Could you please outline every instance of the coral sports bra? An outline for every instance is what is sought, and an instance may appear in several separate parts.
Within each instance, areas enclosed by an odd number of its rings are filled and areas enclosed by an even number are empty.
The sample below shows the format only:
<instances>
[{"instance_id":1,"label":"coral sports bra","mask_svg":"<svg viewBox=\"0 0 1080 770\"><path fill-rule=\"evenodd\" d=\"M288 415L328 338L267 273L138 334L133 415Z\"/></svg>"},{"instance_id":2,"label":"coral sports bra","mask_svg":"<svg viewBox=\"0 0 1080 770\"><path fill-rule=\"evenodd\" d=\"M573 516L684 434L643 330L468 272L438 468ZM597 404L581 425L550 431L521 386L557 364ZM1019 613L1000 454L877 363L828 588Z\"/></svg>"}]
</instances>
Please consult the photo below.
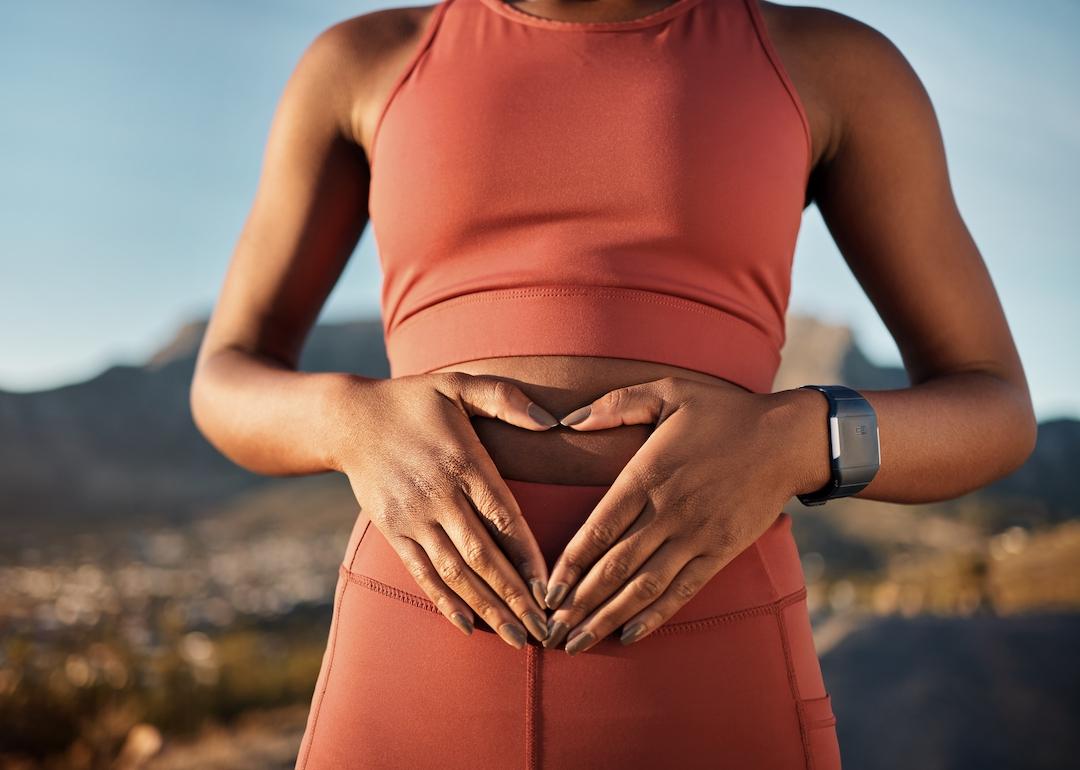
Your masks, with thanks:
<instances>
[{"instance_id":1,"label":"coral sports bra","mask_svg":"<svg viewBox=\"0 0 1080 770\"><path fill-rule=\"evenodd\" d=\"M429 16L421 42L391 88L371 138L369 212L383 271L381 307L391 377L422 373L467 360L516 355L583 355L647 360L704 372L757 392L769 392L781 357L795 241L800 228L811 156L811 138L805 110L768 37L757 0L680 0L648 15L625 21L577 22L542 18L496 0L440 0Z\"/></svg>"}]
</instances>

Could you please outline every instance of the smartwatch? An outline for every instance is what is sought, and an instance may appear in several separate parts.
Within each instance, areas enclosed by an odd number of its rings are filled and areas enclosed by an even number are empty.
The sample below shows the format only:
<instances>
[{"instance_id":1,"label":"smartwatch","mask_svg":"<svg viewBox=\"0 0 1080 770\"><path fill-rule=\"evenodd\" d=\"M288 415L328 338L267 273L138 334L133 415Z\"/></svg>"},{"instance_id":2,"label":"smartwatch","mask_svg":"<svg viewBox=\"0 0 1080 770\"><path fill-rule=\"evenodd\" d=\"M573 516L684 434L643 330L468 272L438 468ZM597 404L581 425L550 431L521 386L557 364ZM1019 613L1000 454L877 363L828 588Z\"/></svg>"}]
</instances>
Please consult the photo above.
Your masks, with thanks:
<instances>
[{"instance_id":1,"label":"smartwatch","mask_svg":"<svg viewBox=\"0 0 1080 770\"><path fill-rule=\"evenodd\" d=\"M799 388L815 389L822 393L829 402L828 424L831 476L829 482L817 491L795 496L804 506L821 505L831 499L854 495L868 485L880 467L880 443L876 414L869 402L855 390L842 385L803 385Z\"/></svg>"}]
</instances>

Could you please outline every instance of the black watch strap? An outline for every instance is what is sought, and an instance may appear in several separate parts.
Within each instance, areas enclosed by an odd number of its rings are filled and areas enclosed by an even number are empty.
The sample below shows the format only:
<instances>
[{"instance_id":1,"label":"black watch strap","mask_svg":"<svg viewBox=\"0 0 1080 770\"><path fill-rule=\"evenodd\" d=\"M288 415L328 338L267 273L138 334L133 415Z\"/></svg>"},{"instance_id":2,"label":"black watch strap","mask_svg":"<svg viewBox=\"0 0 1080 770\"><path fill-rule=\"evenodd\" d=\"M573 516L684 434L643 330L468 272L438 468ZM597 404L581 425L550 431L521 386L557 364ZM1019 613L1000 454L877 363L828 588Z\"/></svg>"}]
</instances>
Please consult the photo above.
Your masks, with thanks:
<instances>
[{"instance_id":1,"label":"black watch strap","mask_svg":"<svg viewBox=\"0 0 1080 770\"><path fill-rule=\"evenodd\" d=\"M796 496L803 505L821 505L829 500L856 494L868 485L880 467L880 443L876 414L870 403L857 391L844 385L804 385L799 388L816 389L828 399L829 409L827 426L829 437L831 479L824 487L811 493Z\"/></svg>"}]
</instances>

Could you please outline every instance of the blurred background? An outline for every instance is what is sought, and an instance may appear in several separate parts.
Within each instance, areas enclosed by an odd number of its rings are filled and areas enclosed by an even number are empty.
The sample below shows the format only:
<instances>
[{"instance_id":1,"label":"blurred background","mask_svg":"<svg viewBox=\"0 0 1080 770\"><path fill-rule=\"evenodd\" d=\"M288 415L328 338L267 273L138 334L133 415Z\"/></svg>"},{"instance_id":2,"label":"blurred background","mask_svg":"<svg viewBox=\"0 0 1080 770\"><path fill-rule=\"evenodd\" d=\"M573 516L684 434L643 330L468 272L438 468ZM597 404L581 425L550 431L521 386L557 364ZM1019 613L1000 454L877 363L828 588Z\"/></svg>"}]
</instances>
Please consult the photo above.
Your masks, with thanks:
<instances>
[{"instance_id":1,"label":"blurred background","mask_svg":"<svg viewBox=\"0 0 1080 770\"><path fill-rule=\"evenodd\" d=\"M101 0L96 3L7 0L0 5L0 532L0 768L292 768L326 638L336 569L356 511L343 475L277 479L251 475L218 456L193 427L186 399L197 345L256 186L269 121L285 80L310 39L336 21L390 4L269 0ZM1038 448L1023 468L980 492L938 504L913 507L845 499L814 510L790 502L808 586L818 649L834 704L845 768L1075 768L1080 749L1080 349L1078 192L1080 173L1080 57L1074 44L1080 8L1073 0L955 2L820 1L877 28L897 44L923 79L939 115L958 203L995 279L1028 374L1040 422ZM843 262L815 207L809 208L799 238L786 346L775 390L826 380L868 389L906 386L896 346ZM306 349L302 368L388 376L379 323L377 246L369 228Z\"/></svg>"}]
</instances>

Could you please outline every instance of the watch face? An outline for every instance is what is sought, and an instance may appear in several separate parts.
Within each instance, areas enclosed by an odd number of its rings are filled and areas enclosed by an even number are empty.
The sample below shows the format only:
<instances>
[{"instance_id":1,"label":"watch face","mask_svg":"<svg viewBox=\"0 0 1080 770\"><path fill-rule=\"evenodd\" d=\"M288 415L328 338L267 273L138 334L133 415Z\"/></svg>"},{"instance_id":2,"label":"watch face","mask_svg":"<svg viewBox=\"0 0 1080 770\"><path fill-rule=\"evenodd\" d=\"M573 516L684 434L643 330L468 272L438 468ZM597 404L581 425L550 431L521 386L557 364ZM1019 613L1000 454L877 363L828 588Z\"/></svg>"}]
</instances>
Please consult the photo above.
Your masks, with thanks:
<instances>
[{"instance_id":1,"label":"watch face","mask_svg":"<svg viewBox=\"0 0 1080 770\"><path fill-rule=\"evenodd\" d=\"M851 415L839 420L840 455L843 466L849 468L879 465L879 445L877 421L875 415Z\"/></svg>"}]
</instances>

